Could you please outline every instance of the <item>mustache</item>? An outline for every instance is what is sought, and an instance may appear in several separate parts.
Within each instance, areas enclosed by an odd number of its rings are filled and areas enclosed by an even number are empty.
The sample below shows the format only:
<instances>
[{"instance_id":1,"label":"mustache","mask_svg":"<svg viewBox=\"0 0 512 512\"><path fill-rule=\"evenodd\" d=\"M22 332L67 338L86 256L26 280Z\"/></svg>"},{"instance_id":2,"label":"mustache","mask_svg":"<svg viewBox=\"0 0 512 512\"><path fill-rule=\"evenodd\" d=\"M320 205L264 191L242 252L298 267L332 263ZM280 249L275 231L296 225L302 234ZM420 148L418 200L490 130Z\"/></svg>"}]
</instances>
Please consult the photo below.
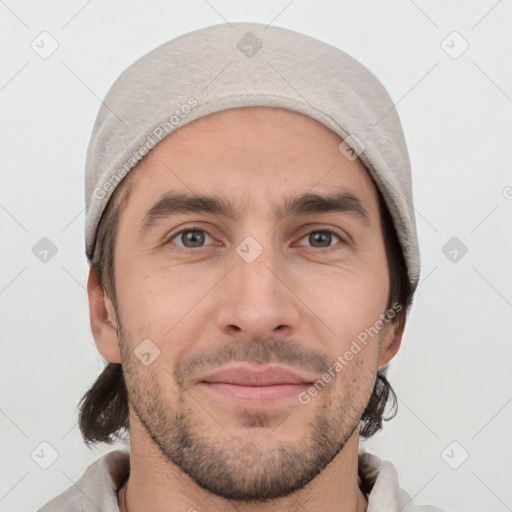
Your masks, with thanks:
<instances>
[{"instance_id":1,"label":"mustache","mask_svg":"<svg viewBox=\"0 0 512 512\"><path fill-rule=\"evenodd\" d=\"M322 353L316 350L310 349L294 341L277 339L270 339L264 342L234 341L222 346L203 350L183 360L178 364L174 374L177 383L182 387L186 378L198 373L202 370L224 366L232 362L242 362L260 364L278 363L322 374L328 370L329 366L327 357Z\"/></svg>"}]
</instances>

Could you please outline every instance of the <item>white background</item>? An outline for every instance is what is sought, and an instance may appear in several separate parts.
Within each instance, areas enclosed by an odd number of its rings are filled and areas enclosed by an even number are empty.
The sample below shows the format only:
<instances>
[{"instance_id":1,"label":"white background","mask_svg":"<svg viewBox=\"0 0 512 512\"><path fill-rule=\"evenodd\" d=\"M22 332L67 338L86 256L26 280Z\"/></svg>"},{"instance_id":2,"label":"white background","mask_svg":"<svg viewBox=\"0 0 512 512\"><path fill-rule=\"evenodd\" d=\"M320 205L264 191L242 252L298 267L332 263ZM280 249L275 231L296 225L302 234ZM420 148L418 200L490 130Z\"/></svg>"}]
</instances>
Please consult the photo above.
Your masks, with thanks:
<instances>
[{"instance_id":1,"label":"white background","mask_svg":"<svg viewBox=\"0 0 512 512\"><path fill-rule=\"evenodd\" d=\"M116 447L106 445L91 451L82 443L75 406L104 366L90 332L86 287L87 269L83 237L85 152L100 102L119 73L139 57L164 42L188 31L224 22L251 21L270 23L308 34L340 48L365 64L386 86L401 116L412 162L414 195L422 261L422 275L400 354L394 360L388 377L400 397L398 416L366 444L368 450L395 463L401 483L418 504L431 503L451 511L512 511L510 456L512 452L512 272L512 217L512 4L511 0L449 1L260 1L192 0L187 2L78 0L46 2L5 0L0 2L0 40L3 58L0 74L0 103L2 108L0 215L1 230L0 301L1 320L0 473L0 510L13 512L35 510L73 484L93 461ZM31 42L44 30L58 40L58 50L45 60L31 49ZM46 470L38 466L30 455L45 440L58 451L58 459ZM470 44L468 50L453 60L440 45L455 30ZM35 257L31 248L44 236L57 245L58 253L45 264ZM455 235L469 248L467 254L454 264L440 250ZM446 464L458 465L466 451L470 456L457 470ZM460 49L460 39L447 43Z\"/></svg>"}]
</instances>

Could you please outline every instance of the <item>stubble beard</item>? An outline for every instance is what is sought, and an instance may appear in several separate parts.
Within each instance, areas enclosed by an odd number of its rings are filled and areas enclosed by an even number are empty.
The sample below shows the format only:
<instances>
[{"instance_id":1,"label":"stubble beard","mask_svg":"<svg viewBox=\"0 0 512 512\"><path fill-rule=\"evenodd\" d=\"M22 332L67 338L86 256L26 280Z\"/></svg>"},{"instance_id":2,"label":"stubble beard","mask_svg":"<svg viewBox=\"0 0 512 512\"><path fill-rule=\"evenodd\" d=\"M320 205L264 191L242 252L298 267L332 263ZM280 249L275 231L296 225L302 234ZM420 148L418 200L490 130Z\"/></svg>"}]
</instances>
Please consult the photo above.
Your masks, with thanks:
<instances>
[{"instance_id":1,"label":"stubble beard","mask_svg":"<svg viewBox=\"0 0 512 512\"><path fill-rule=\"evenodd\" d=\"M326 387L307 405L300 405L290 413L299 415L303 407L315 407L317 411L310 423L307 432L300 441L287 441L272 443L272 438L288 425L286 419L276 428L271 415L264 410L238 410L239 425L244 427L243 437L231 436L224 428L223 439L218 435L220 422L214 420L207 414L201 416L212 420L211 430L199 422L195 408L205 408L193 398L189 391L177 384L177 398L170 404L155 375L148 367L141 368L140 363L130 350L126 351L130 344L122 335L123 368L130 407L150 439L166 460L177 466L201 488L226 499L242 502L260 502L285 497L303 488L317 476L342 450L358 426L369 397L365 392L352 386L341 397L334 386ZM264 442L261 435L262 427L268 430L268 442Z\"/></svg>"}]
</instances>

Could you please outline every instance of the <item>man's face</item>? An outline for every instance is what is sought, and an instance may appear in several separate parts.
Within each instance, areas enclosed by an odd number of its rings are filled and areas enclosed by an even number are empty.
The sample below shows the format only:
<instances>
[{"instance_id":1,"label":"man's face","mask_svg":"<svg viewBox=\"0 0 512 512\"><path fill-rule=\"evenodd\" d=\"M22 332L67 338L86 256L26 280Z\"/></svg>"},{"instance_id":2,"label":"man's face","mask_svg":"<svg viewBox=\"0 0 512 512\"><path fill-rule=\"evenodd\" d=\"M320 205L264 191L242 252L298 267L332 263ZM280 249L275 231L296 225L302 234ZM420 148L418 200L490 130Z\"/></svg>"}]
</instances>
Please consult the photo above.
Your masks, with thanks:
<instances>
[{"instance_id":1,"label":"man's face","mask_svg":"<svg viewBox=\"0 0 512 512\"><path fill-rule=\"evenodd\" d=\"M212 115L186 125L160 143L140 169L129 198L121 212L115 252L115 277L124 371L129 396L131 438L137 431L204 488L229 499L276 498L304 486L337 455L351 436L357 436L358 423L372 391L378 365L382 363L380 350L389 326L374 337L341 369L333 372L334 363L347 352L362 331L375 325L386 309L389 288L387 263L375 187L360 160L350 161L337 149L341 139L323 125L301 114L280 109L257 108L249 118L233 111ZM153 216L146 215L165 195L212 196L233 208L232 212L189 210L174 212L161 205ZM315 207L320 202L306 201L291 210L286 207L305 194L321 196L347 195L344 211ZM307 391L330 370L336 376L314 393ZM143 362L136 356L143 347Z\"/></svg>"}]
</instances>

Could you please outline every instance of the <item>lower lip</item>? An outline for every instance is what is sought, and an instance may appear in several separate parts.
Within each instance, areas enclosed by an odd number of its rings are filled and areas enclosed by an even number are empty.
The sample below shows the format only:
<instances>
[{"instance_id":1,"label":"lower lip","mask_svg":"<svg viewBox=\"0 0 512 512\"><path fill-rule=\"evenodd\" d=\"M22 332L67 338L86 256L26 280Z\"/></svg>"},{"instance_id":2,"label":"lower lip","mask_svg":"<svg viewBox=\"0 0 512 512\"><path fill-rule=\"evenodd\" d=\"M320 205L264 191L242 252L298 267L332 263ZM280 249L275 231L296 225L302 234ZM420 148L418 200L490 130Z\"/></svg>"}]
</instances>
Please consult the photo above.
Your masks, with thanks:
<instances>
[{"instance_id":1,"label":"lower lip","mask_svg":"<svg viewBox=\"0 0 512 512\"><path fill-rule=\"evenodd\" d=\"M216 382L212 383L202 382L200 385L227 399L242 402L260 404L265 403L270 404L274 402L290 399L292 398L296 400L299 394L310 386L307 384L289 384L262 386L247 386Z\"/></svg>"}]
</instances>

